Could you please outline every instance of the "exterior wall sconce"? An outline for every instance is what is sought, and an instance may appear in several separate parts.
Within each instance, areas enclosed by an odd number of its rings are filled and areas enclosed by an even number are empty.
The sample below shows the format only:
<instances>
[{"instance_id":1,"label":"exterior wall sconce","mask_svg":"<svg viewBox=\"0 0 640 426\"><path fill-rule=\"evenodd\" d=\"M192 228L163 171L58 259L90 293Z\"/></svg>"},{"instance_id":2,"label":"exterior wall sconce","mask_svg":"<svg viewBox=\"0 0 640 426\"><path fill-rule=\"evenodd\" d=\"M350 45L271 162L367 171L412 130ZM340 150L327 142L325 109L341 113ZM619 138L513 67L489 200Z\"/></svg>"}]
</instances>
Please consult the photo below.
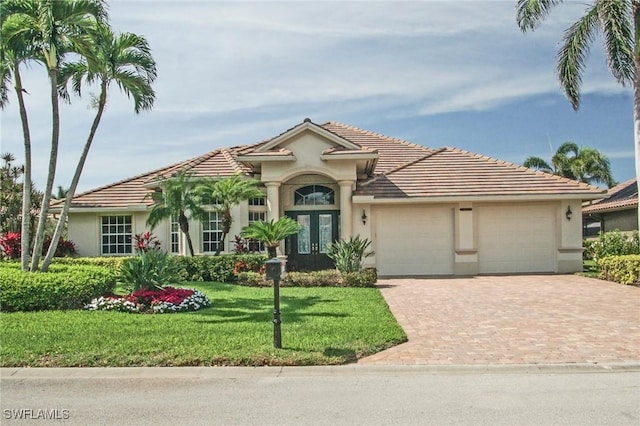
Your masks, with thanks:
<instances>
[{"instance_id":1,"label":"exterior wall sconce","mask_svg":"<svg viewBox=\"0 0 640 426\"><path fill-rule=\"evenodd\" d=\"M571 206L568 206L566 211L565 215L568 221L570 221L572 217L573 212L572 211L570 207Z\"/></svg>"},{"instance_id":2,"label":"exterior wall sconce","mask_svg":"<svg viewBox=\"0 0 640 426\"><path fill-rule=\"evenodd\" d=\"M366 214L366 211L363 209L361 218L362 220L363 225L366 225L367 219L368 218Z\"/></svg>"}]
</instances>

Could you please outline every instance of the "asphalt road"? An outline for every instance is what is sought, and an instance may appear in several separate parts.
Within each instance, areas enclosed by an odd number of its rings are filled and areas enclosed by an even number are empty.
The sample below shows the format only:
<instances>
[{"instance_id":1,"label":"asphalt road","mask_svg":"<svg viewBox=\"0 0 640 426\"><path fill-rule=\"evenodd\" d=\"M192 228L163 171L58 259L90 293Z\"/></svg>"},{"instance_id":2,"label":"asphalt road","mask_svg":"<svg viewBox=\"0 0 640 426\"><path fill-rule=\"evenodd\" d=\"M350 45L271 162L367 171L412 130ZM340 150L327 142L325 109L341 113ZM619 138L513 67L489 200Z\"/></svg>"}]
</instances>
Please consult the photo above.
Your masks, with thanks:
<instances>
[{"instance_id":1,"label":"asphalt road","mask_svg":"<svg viewBox=\"0 0 640 426\"><path fill-rule=\"evenodd\" d=\"M0 424L116 425L429 425L469 424L474 425L640 425L640 366L636 364L616 367L580 366L455 367L378 367L356 366L327 367L199 368L26 369L0 368Z\"/></svg>"}]
</instances>

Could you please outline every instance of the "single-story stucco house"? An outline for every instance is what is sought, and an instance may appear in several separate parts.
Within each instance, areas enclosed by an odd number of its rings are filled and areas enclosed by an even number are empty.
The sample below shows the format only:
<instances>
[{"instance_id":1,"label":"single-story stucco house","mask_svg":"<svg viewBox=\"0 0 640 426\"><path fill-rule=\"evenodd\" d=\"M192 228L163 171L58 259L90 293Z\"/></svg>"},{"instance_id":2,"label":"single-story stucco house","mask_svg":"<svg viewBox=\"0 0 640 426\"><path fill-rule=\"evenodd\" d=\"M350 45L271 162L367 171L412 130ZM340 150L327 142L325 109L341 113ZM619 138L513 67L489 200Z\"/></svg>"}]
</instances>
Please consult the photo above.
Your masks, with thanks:
<instances>
[{"instance_id":1,"label":"single-story stucco house","mask_svg":"<svg viewBox=\"0 0 640 426\"><path fill-rule=\"evenodd\" d=\"M221 252L232 252L234 236L251 221L289 216L303 225L299 235L291 237L282 248L292 266L302 269L327 268L326 244L337 239L357 235L371 240L373 255L366 258L366 266L376 267L382 276L459 275L510 273L565 273L582 270L582 237L581 202L604 197L604 191L592 186L455 148L446 147L434 149L335 122L319 124L306 120L271 139L250 145L216 149L201 156L76 195L68 218L68 232L82 256L121 255L132 253L132 235L147 230L146 222L152 203L148 193L158 187L159 177L169 177L178 170L185 169L197 176L221 177L240 173L260 181L266 197L245 202L233 208L234 224ZM198 254L213 254L221 231L218 214L212 211L207 221L190 223L194 246ZM185 244L176 224L168 221L152 230L166 248L177 255L186 253Z\"/></svg>"},{"instance_id":2,"label":"single-story stucco house","mask_svg":"<svg viewBox=\"0 0 640 426\"><path fill-rule=\"evenodd\" d=\"M592 237L597 236L599 232L603 232L615 230L624 231L631 231L638 230L638 190L637 179L634 178L617 185L609 189L605 198L588 201L584 203L582 212L583 214L583 235L586 237Z\"/></svg>"}]
</instances>

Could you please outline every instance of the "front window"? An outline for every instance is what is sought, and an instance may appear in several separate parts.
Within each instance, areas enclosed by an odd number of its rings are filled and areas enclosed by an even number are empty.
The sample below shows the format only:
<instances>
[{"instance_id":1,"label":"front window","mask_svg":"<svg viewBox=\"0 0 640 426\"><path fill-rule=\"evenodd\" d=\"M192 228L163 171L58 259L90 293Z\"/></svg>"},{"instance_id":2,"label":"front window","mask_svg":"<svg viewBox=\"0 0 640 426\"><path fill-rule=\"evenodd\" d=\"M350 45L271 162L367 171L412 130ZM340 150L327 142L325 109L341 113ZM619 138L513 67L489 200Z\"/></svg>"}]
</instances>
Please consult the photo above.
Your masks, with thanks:
<instances>
[{"instance_id":1,"label":"front window","mask_svg":"<svg viewBox=\"0 0 640 426\"><path fill-rule=\"evenodd\" d=\"M172 215L171 219L170 232L170 250L172 254L180 254L180 247L179 243L180 239L180 230L178 221L176 217Z\"/></svg>"},{"instance_id":2,"label":"front window","mask_svg":"<svg viewBox=\"0 0 640 426\"><path fill-rule=\"evenodd\" d=\"M294 204L298 206L334 205L335 201L334 190L325 186L319 185L309 185L296 190L294 196Z\"/></svg>"},{"instance_id":3,"label":"front window","mask_svg":"<svg viewBox=\"0 0 640 426\"><path fill-rule=\"evenodd\" d=\"M216 252L219 245L220 245L220 251L224 250L223 242L219 242L222 235L222 228L221 215L217 212L209 212L203 222L203 233L202 237L203 247L203 252Z\"/></svg>"},{"instance_id":4,"label":"front window","mask_svg":"<svg viewBox=\"0 0 640 426\"><path fill-rule=\"evenodd\" d=\"M249 211L248 216L248 223L250 224L254 222L266 222L266 211ZM250 252L261 252L265 250L264 244L262 242L254 240L250 240L248 244L250 244L248 248Z\"/></svg>"},{"instance_id":5,"label":"front window","mask_svg":"<svg viewBox=\"0 0 640 426\"><path fill-rule=\"evenodd\" d=\"M101 253L104 255L132 254L132 215L124 216L101 216Z\"/></svg>"}]
</instances>

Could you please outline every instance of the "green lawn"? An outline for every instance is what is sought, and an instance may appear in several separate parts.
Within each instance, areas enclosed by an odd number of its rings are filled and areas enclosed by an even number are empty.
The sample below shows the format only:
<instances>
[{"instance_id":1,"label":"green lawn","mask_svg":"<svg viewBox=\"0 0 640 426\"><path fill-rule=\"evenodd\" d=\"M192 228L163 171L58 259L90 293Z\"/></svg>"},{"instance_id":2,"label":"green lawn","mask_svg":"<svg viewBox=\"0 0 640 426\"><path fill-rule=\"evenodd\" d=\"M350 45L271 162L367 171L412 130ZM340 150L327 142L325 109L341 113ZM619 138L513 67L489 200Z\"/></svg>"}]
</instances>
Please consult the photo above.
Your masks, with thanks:
<instances>
[{"instance_id":1,"label":"green lawn","mask_svg":"<svg viewBox=\"0 0 640 426\"><path fill-rule=\"evenodd\" d=\"M373 288L281 288L282 349L273 349L273 290L269 288L253 288L217 283L187 283L186 287L196 288L207 294L213 305L196 312L169 314L136 314L106 311L53 311L20 313L0 313L0 365L4 367L15 366L49 367L78 366L166 366L253 365L314 365L346 363L406 341L406 336L390 312L379 291Z\"/></svg>"}]
</instances>

